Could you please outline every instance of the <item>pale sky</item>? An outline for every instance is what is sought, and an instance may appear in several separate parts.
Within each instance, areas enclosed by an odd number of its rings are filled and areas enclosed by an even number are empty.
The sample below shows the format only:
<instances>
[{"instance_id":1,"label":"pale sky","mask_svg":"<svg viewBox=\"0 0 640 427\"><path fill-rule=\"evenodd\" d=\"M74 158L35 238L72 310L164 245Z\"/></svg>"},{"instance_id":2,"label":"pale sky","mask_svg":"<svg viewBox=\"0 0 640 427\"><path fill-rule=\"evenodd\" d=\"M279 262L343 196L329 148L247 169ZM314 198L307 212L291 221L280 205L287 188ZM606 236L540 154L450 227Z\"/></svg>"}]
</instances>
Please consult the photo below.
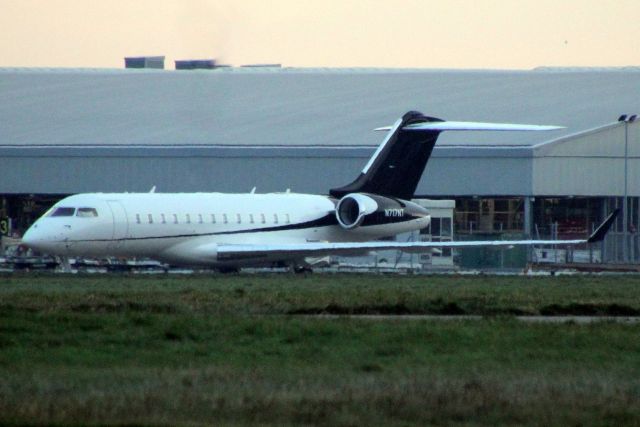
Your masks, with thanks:
<instances>
[{"instance_id":1,"label":"pale sky","mask_svg":"<svg viewBox=\"0 0 640 427\"><path fill-rule=\"evenodd\" d=\"M123 68L124 56L166 55L165 68L173 68L173 60L216 58L227 64L272 63L302 67L353 67L488 68L530 69L539 66L640 66L640 0L272 0L0 0L0 67L72 67Z\"/></svg>"}]
</instances>

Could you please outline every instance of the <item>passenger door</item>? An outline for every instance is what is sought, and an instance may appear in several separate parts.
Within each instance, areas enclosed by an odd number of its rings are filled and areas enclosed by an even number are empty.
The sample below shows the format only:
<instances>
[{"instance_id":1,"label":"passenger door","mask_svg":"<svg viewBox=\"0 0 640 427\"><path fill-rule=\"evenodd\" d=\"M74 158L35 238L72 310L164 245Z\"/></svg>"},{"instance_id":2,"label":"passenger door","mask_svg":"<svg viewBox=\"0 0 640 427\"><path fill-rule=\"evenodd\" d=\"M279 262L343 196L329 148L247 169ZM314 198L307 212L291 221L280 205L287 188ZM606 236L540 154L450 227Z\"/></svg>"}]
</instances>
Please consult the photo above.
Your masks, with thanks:
<instances>
[{"instance_id":1,"label":"passenger door","mask_svg":"<svg viewBox=\"0 0 640 427\"><path fill-rule=\"evenodd\" d=\"M109 248L116 250L122 248L124 245L124 240L128 235L128 221L126 211L123 205L118 201L107 201L107 202L112 214L113 222L112 242L110 243Z\"/></svg>"}]
</instances>

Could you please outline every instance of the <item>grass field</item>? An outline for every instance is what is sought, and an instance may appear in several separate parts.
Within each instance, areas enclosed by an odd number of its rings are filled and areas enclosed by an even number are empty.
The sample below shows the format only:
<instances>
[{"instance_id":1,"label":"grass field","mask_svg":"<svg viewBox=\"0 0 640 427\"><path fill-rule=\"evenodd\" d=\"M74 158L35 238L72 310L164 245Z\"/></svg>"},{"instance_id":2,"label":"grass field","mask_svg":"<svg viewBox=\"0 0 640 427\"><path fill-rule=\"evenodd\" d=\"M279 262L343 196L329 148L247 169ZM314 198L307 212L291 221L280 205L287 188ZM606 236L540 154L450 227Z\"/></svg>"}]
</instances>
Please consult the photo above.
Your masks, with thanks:
<instances>
[{"instance_id":1,"label":"grass field","mask_svg":"<svg viewBox=\"0 0 640 427\"><path fill-rule=\"evenodd\" d=\"M635 315L640 313L640 278L634 276L496 277L336 275L279 275L199 276L114 276L16 275L0 277L0 424L250 425L586 425L640 425L640 325L608 322L589 324L540 324L517 321L512 314L564 314ZM329 318L301 316L306 313L365 314L485 314L484 320L372 320L347 317Z\"/></svg>"}]
</instances>

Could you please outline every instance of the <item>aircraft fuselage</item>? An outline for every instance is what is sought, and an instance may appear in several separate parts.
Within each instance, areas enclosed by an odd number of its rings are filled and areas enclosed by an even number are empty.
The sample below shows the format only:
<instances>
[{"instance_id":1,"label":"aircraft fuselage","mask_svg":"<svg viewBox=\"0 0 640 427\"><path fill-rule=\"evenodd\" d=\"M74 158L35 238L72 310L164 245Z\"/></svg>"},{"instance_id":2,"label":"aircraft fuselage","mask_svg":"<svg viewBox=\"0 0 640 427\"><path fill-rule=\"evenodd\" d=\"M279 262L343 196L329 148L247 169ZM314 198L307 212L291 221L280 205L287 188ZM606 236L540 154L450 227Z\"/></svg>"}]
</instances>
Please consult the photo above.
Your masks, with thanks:
<instances>
[{"instance_id":1,"label":"aircraft fuselage","mask_svg":"<svg viewBox=\"0 0 640 427\"><path fill-rule=\"evenodd\" d=\"M426 210L415 203L384 198L384 203L359 226L347 229L339 223L336 213L336 199L328 196L287 193L257 194L189 193L90 193L67 197L56 204L28 230L23 239L30 246L42 252L62 256L103 257L147 257L173 264L187 265L234 266L265 264L288 260L280 254L273 258L227 261L218 259L211 245L217 244L234 245L287 244L316 242L355 242L366 241L424 228L429 224L430 218ZM204 246L208 247L206 251L198 250Z\"/></svg>"}]
</instances>

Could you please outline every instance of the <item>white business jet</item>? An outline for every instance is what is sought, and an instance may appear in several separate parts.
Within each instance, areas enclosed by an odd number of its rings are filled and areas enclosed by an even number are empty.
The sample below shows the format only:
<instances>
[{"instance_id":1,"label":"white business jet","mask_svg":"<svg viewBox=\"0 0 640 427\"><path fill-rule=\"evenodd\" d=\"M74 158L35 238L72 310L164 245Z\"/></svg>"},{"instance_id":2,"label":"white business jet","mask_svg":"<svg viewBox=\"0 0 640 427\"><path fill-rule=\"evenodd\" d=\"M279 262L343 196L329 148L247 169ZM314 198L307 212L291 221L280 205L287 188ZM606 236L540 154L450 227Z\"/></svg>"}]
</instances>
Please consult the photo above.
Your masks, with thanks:
<instances>
[{"instance_id":1,"label":"white business jet","mask_svg":"<svg viewBox=\"0 0 640 427\"><path fill-rule=\"evenodd\" d=\"M411 110L392 126L378 129L389 132L354 182L343 187L330 190L329 195L313 195L289 193L257 194L185 193L94 193L73 195L58 202L29 228L23 237L23 243L40 252L63 257L138 257L151 258L174 265L207 266L227 270L250 266L290 265L295 267L306 266L305 260L331 255L361 255L371 251L392 249L410 252L436 251L443 247L506 246L545 244L561 244L572 245L602 240L617 215L617 210L587 239L573 240L466 241L462 242L411 242L375 241L381 238L421 229L429 225L431 217L426 209L410 201L440 133L444 131L546 131L560 129L555 126L545 126L444 121Z\"/></svg>"}]
</instances>

